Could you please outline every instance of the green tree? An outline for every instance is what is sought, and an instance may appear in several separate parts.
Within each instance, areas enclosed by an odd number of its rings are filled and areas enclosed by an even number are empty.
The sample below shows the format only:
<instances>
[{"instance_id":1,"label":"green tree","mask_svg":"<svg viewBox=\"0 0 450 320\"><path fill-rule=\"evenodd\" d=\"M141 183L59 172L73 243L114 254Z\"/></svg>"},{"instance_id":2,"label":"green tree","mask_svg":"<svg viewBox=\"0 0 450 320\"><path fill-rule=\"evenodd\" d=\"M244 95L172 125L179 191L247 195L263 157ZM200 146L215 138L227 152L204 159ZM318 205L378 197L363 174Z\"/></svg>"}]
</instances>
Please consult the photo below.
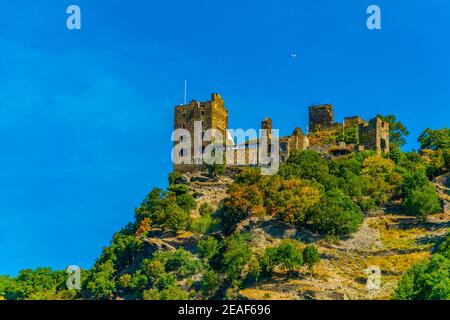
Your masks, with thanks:
<instances>
[{"instance_id":1,"label":"green tree","mask_svg":"<svg viewBox=\"0 0 450 320\"><path fill-rule=\"evenodd\" d=\"M279 171L279 175L285 179L294 178L300 178L315 181L320 183L324 185L328 184L330 179L329 168L326 160L322 157L316 152L312 150L304 150L306 151L292 153L289 157L286 164L281 166Z\"/></svg>"},{"instance_id":2,"label":"green tree","mask_svg":"<svg viewBox=\"0 0 450 320\"><path fill-rule=\"evenodd\" d=\"M200 260L194 255L188 251L182 248L178 248L177 250L173 251L169 251L158 253L154 255L155 259L161 261L164 265L166 271L176 273L178 280L186 277L191 276L203 270L203 266Z\"/></svg>"},{"instance_id":3,"label":"green tree","mask_svg":"<svg viewBox=\"0 0 450 320\"><path fill-rule=\"evenodd\" d=\"M439 254L437 254L427 263L422 263L415 266L409 271L405 275L400 282L394 296L395 299L404 300L450 300L450 260Z\"/></svg>"},{"instance_id":4,"label":"green tree","mask_svg":"<svg viewBox=\"0 0 450 320\"><path fill-rule=\"evenodd\" d=\"M303 260L302 251L298 242L294 240L289 239L285 239L280 243L276 249L276 263L283 269L289 271L290 274L296 269L302 265L303 265Z\"/></svg>"},{"instance_id":5,"label":"green tree","mask_svg":"<svg viewBox=\"0 0 450 320\"><path fill-rule=\"evenodd\" d=\"M316 264L320 262L320 255L318 250L316 246L312 245L309 245L303 249L302 256L303 254L303 262L308 266L311 273L311 274L315 273L313 269Z\"/></svg>"},{"instance_id":6,"label":"green tree","mask_svg":"<svg viewBox=\"0 0 450 320\"><path fill-rule=\"evenodd\" d=\"M243 270L245 265L247 265L250 260L252 256L252 251L251 247L249 243L248 235L242 234L234 234L226 239L224 246L225 249L223 255L222 261L224 270L226 274L227 278L231 280L236 279L240 276Z\"/></svg>"},{"instance_id":7,"label":"green tree","mask_svg":"<svg viewBox=\"0 0 450 320\"><path fill-rule=\"evenodd\" d=\"M88 298L101 299L111 299L114 293L115 293L116 285L114 278L115 269L114 268L113 261L109 260L101 264L95 266L89 278L86 283L86 289L88 293Z\"/></svg>"},{"instance_id":8,"label":"green tree","mask_svg":"<svg viewBox=\"0 0 450 320\"><path fill-rule=\"evenodd\" d=\"M173 286L176 286L176 283L177 279L175 275L168 273L164 273L160 275L159 276L155 282L155 287L160 291L167 289Z\"/></svg>"},{"instance_id":9,"label":"green tree","mask_svg":"<svg viewBox=\"0 0 450 320\"><path fill-rule=\"evenodd\" d=\"M396 166L394 161L391 160L378 155L367 157L363 162L362 176L363 182L363 190L365 195L371 197L375 201L377 205L382 205L387 203L394 195L400 181L400 175L395 170Z\"/></svg>"},{"instance_id":10,"label":"green tree","mask_svg":"<svg viewBox=\"0 0 450 320\"><path fill-rule=\"evenodd\" d=\"M446 150L450 149L450 128L445 128L437 130L433 130L428 128L419 136L418 140L421 145L421 149L439 150Z\"/></svg>"},{"instance_id":11,"label":"green tree","mask_svg":"<svg viewBox=\"0 0 450 320\"><path fill-rule=\"evenodd\" d=\"M318 210L310 216L309 223L312 229L319 232L330 235L341 236L350 234L358 230L359 227L363 220L363 215L360 208L347 196L341 190L333 190L327 192L318 206Z\"/></svg>"},{"instance_id":12,"label":"green tree","mask_svg":"<svg viewBox=\"0 0 450 320\"><path fill-rule=\"evenodd\" d=\"M145 259L142 261L141 268L142 272L146 275L148 279L154 282L161 274L165 273L165 269L164 265L160 260L154 259Z\"/></svg>"},{"instance_id":13,"label":"green tree","mask_svg":"<svg viewBox=\"0 0 450 320\"><path fill-rule=\"evenodd\" d=\"M259 257L259 263L261 270L262 275L267 276L271 276L273 273L277 263L277 248L275 247L270 247L265 249L264 253L260 256Z\"/></svg>"},{"instance_id":14,"label":"green tree","mask_svg":"<svg viewBox=\"0 0 450 320\"><path fill-rule=\"evenodd\" d=\"M204 297L210 297L214 295L217 291L219 287L220 283L220 278L218 274L214 271L213 270L209 270L204 273L202 280L200 282L201 290L203 294Z\"/></svg>"},{"instance_id":15,"label":"green tree","mask_svg":"<svg viewBox=\"0 0 450 320\"><path fill-rule=\"evenodd\" d=\"M426 219L428 215L441 212L441 204L438 196L434 187L430 185L419 189L416 189L410 192L405 199L404 204L405 208L422 220Z\"/></svg>"},{"instance_id":16,"label":"green tree","mask_svg":"<svg viewBox=\"0 0 450 320\"><path fill-rule=\"evenodd\" d=\"M214 237L210 236L206 237L208 238L203 239L198 242L197 247L201 256L202 257L206 259L210 259L214 257L219 251L219 243Z\"/></svg>"},{"instance_id":17,"label":"green tree","mask_svg":"<svg viewBox=\"0 0 450 320\"><path fill-rule=\"evenodd\" d=\"M336 138L336 142L344 142L348 144L355 144L359 142L359 138L358 140L359 135L358 128L356 127L348 127L346 128L345 128L344 132L339 132Z\"/></svg>"},{"instance_id":18,"label":"green tree","mask_svg":"<svg viewBox=\"0 0 450 320\"><path fill-rule=\"evenodd\" d=\"M250 262L249 265L249 276L253 277L254 281L255 279L255 283L256 289L258 286L258 281L262 272L262 269L259 258L253 257Z\"/></svg>"}]
</instances>

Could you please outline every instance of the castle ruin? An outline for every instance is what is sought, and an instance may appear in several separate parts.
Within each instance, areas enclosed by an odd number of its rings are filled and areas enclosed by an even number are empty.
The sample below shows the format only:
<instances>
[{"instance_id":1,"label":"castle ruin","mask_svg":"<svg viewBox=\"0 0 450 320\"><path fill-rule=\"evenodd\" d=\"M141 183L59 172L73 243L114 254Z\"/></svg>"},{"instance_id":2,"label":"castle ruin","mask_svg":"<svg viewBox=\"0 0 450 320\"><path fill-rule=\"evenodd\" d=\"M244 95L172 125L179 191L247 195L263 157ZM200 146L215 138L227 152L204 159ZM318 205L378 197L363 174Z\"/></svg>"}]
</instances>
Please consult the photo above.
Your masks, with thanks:
<instances>
[{"instance_id":1,"label":"castle ruin","mask_svg":"<svg viewBox=\"0 0 450 320\"><path fill-rule=\"evenodd\" d=\"M278 137L279 147L279 160L282 162L286 161L291 153L308 149L314 150L325 156L336 157L366 150L373 150L380 154L389 152L389 124L376 117L368 122L358 116L346 117L342 123L336 122L332 104L309 106L309 132L305 133L299 128L295 128L291 135ZM193 161L174 165L174 171L189 171L198 169L198 165L202 163L201 159L202 153L211 142L202 139L207 130L214 129L221 133L224 141L217 142L224 145L224 155L227 165L231 163L238 165L256 165L258 139L252 139L236 144L233 137L228 130L228 113L223 99L218 93L212 93L211 100L204 102L194 100L186 105L179 105L175 107L174 118L174 129L185 129L195 140L195 123L201 122L201 137L196 137L201 139L201 148L195 147L193 142L189 150L181 150L180 155L173 155L174 157L183 156L183 152L187 152L192 155ZM269 142L269 153L270 151L270 140L274 138L272 120L266 117L261 123L261 129L266 129ZM352 136L350 140L348 136L350 132Z\"/></svg>"}]
</instances>

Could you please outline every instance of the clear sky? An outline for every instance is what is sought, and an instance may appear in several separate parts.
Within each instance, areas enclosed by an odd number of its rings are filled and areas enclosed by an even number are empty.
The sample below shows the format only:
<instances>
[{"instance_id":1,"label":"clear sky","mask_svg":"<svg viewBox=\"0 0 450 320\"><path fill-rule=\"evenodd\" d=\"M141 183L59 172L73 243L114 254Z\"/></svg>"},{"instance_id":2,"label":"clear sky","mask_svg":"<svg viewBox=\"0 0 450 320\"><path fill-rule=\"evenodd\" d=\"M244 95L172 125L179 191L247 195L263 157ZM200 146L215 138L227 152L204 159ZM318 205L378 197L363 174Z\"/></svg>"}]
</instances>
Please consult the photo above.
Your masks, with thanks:
<instances>
[{"instance_id":1,"label":"clear sky","mask_svg":"<svg viewBox=\"0 0 450 320\"><path fill-rule=\"evenodd\" d=\"M165 187L170 168L170 135L173 124L173 106L182 102L184 79L189 81L188 99L207 100L213 91L222 94L229 111L231 128L258 128L263 117L272 116L275 127L285 136L296 126L307 127L307 106L316 103L334 104L337 120L356 114L368 119L379 113L396 115L412 132L406 149L418 147L415 140L424 128L450 126L450 2L441 0L333 0L201 0L178 1L66 0L1 0L0 8L0 274L16 274L21 268L47 266L62 268L72 264L89 268L114 233L132 219L135 208L153 186ZM382 8L382 31L369 31L366 26L366 7L376 3ZM68 31L66 27L66 8L71 4L80 5L82 12L82 31ZM290 58L290 52L297 52L297 59Z\"/></svg>"}]
</instances>

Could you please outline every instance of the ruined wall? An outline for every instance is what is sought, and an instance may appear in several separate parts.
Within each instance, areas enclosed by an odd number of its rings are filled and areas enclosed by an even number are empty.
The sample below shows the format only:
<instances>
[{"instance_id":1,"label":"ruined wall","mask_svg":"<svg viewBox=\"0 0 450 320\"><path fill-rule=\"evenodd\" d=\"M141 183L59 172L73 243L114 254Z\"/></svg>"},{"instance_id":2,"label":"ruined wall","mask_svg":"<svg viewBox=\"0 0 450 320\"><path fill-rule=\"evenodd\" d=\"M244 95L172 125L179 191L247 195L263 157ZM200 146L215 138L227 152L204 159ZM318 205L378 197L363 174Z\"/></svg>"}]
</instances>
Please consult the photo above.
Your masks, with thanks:
<instances>
[{"instance_id":1,"label":"ruined wall","mask_svg":"<svg viewBox=\"0 0 450 320\"><path fill-rule=\"evenodd\" d=\"M359 143L363 146L365 150L373 150L379 153L387 153L390 151L389 138L389 123L383 121L377 117L371 120L370 120L368 124L361 124L359 127Z\"/></svg>"},{"instance_id":2,"label":"ruined wall","mask_svg":"<svg viewBox=\"0 0 450 320\"><path fill-rule=\"evenodd\" d=\"M317 106L313 106L309 107L309 127L311 132L319 131L322 130L326 130L331 127L335 124L334 117L333 107L330 105L319 105Z\"/></svg>"},{"instance_id":3,"label":"ruined wall","mask_svg":"<svg viewBox=\"0 0 450 320\"><path fill-rule=\"evenodd\" d=\"M306 136L300 128L295 128L291 135L279 138L280 162L286 161L293 152L308 149L315 150L327 156L338 156L365 150L374 150L380 153L389 153L389 124L376 117L369 122L357 116L346 117L342 123L335 122L333 109L332 105L319 105L309 107L309 117L310 133ZM223 100L219 94L213 93L210 100L205 102L192 101L187 105L176 106L174 114L174 129L183 128L189 131L194 140L194 124L197 120L202 122L203 133L210 128L218 129L222 134L225 140L228 127L228 113ZM224 163L230 166L252 166L258 164L258 140L248 141L243 145L237 146L228 146L223 149L224 155ZM199 150L194 150L194 141L192 140L192 147L190 153L193 157L193 164L174 165L174 169L178 171L188 171L197 170L203 167L198 165L203 149L212 142L205 141ZM347 128L354 127L358 128L359 144L346 145L336 143L336 136L344 132L344 126ZM269 117L261 121L261 128L268 130L268 138L272 139L272 121Z\"/></svg>"}]
</instances>

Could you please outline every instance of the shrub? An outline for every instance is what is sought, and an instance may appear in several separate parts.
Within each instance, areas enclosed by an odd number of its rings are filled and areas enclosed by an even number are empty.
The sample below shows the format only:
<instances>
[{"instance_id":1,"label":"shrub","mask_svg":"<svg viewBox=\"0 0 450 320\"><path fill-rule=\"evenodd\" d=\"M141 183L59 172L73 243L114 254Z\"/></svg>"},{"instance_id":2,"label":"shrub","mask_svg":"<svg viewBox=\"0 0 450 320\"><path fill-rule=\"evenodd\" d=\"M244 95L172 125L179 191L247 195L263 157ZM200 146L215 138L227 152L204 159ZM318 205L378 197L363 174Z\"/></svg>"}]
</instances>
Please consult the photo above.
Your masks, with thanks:
<instances>
[{"instance_id":1,"label":"shrub","mask_svg":"<svg viewBox=\"0 0 450 320\"><path fill-rule=\"evenodd\" d=\"M115 271L114 267L113 262L109 260L102 264L96 265L93 271L90 276L86 282L86 287L89 297L96 299L110 299L115 291L116 285L114 279L114 275Z\"/></svg>"},{"instance_id":2,"label":"shrub","mask_svg":"<svg viewBox=\"0 0 450 320\"><path fill-rule=\"evenodd\" d=\"M190 212L182 209L174 202L169 203L163 208L155 213L157 218L157 223L164 229L168 229L176 232L189 229L191 220Z\"/></svg>"},{"instance_id":3,"label":"shrub","mask_svg":"<svg viewBox=\"0 0 450 320\"><path fill-rule=\"evenodd\" d=\"M378 155L374 156L371 156L365 159L363 163L362 177L363 181L363 188L364 194L374 199L377 204L380 205L386 204L393 196L397 188L397 183L399 183L400 179L399 175L394 171L395 167L395 164L392 160L384 158Z\"/></svg>"},{"instance_id":4,"label":"shrub","mask_svg":"<svg viewBox=\"0 0 450 320\"><path fill-rule=\"evenodd\" d=\"M194 233L199 234L204 234L208 232L214 224L214 220L212 216L210 215L204 215L199 218L194 218L191 222L190 230Z\"/></svg>"},{"instance_id":5,"label":"shrub","mask_svg":"<svg viewBox=\"0 0 450 320\"><path fill-rule=\"evenodd\" d=\"M426 217L430 214L441 212L441 204L438 196L434 187L430 185L426 187L422 188L411 191L405 199L404 204L405 208L422 220L426 219Z\"/></svg>"},{"instance_id":6,"label":"shrub","mask_svg":"<svg viewBox=\"0 0 450 320\"><path fill-rule=\"evenodd\" d=\"M350 234L358 230L359 227L363 220L363 215L361 209L347 196L338 190L334 190L327 192L320 203L316 212L310 216L309 223L312 229L316 231L324 234L341 236Z\"/></svg>"},{"instance_id":7,"label":"shrub","mask_svg":"<svg viewBox=\"0 0 450 320\"><path fill-rule=\"evenodd\" d=\"M183 177L181 173L175 171L169 174L169 185L172 185L177 184L181 181Z\"/></svg>"},{"instance_id":8,"label":"shrub","mask_svg":"<svg viewBox=\"0 0 450 320\"><path fill-rule=\"evenodd\" d=\"M306 150L304 151L291 154L288 159L286 164L282 166L279 171L280 176L285 179L296 178L300 178L315 181L326 185L330 178L329 169L328 165L325 159L320 156L317 152L310 150Z\"/></svg>"},{"instance_id":9,"label":"shrub","mask_svg":"<svg viewBox=\"0 0 450 320\"><path fill-rule=\"evenodd\" d=\"M159 275L155 283L155 287L160 291L176 285L176 282L177 280L175 275L167 273L162 273L164 274Z\"/></svg>"},{"instance_id":10,"label":"shrub","mask_svg":"<svg viewBox=\"0 0 450 320\"><path fill-rule=\"evenodd\" d=\"M220 284L220 277L215 271L209 270L207 271L206 271L201 281L200 282L201 290L204 296L206 297L210 297L214 295L218 289Z\"/></svg>"},{"instance_id":11,"label":"shrub","mask_svg":"<svg viewBox=\"0 0 450 320\"><path fill-rule=\"evenodd\" d=\"M252 256L252 251L251 247L249 243L248 235L242 234L234 234L226 239L224 243L224 249L223 257L222 261L224 270L226 274L227 278L232 280L238 278L243 270L245 265L249 262Z\"/></svg>"},{"instance_id":12,"label":"shrub","mask_svg":"<svg viewBox=\"0 0 450 320\"><path fill-rule=\"evenodd\" d=\"M421 263L416 265L404 275L398 286L394 295L394 299L405 300L450 300L450 260L439 254L437 254L427 263Z\"/></svg>"},{"instance_id":13,"label":"shrub","mask_svg":"<svg viewBox=\"0 0 450 320\"><path fill-rule=\"evenodd\" d=\"M262 273L266 276L271 276L276 266L284 270L291 272L303 264L303 259L301 247L300 243L298 241L290 239L284 239L278 246L266 248L263 254L259 258L259 268Z\"/></svg>"},{"instance_id":14,"label":"shrub","mask_svg":"<svg viewBox=\"0 0 450 320\"><path fill-rule=\"evenodd\" d=\"M161 261L164 265L166 272L174 272L179 279L189 276L193 275L201 271L203 267L201 261L195 256L191 253L179 247L176 251L168 251L161 253L156 254L154 259Z\"/></svg>"},{"instance_id":15,"label":"shrub","mask_svg":"<svg viewBox=\"0 0 450 320\"><path fill-rule=\"evenodd\" d=\"M217 240L213 237L209 236L205 239L203 239L198 242L197 247L201 256L206 259L210 259L216 255L219 251L219 244Z\"/></svg>"},{"instance_id":16,"label":"shrub","mask_svg":"<svg viewBox=\"0 0 450 320\"><path fill-rule=\"evenodd\" d=\"M294 271L296 268L300 267L303 263L302 251L298 242L294 240L289 239L285 239L280 243L276 249L276 255L275 259L277 266L278 264L281 268L290 272Z\"/></svg>"},{"instance_id":17,"label":"shrub","mask_svg":"<svg viewBox=\"0 0 450 320\"><path fill-rule=\"evenodd\" d=\"M151 259L144 259L142 263L141 268L142 272L146 275L149 280L154 281L162 274L165 272L165 268L163 263L160 261L155 259L149 260Z\"/></svg>"},{"instance_id":18,"label":"shrub","mask_svg":"<svg viewBox=\"0 0 450 320\"><path fill-rule=\"evenodd\" d=\"M313 272L313 268L320 260L320 256L319 252L315 246L311 245L309 245L303 249L302 256L303 254L303 261L309 268L311 273Z\"/></svg>"},{"instance_id":19,"label":"shrub","mask_svg":"<svg viewBox=\"0 0 450 320\"><path fill-rule=\"evenodd\" d=\"M148 289L150 290L145 290L143 293L143 299L146 300L160 300L160 296L158 290L154 289Z\"/></svg>"}]
</instances>

